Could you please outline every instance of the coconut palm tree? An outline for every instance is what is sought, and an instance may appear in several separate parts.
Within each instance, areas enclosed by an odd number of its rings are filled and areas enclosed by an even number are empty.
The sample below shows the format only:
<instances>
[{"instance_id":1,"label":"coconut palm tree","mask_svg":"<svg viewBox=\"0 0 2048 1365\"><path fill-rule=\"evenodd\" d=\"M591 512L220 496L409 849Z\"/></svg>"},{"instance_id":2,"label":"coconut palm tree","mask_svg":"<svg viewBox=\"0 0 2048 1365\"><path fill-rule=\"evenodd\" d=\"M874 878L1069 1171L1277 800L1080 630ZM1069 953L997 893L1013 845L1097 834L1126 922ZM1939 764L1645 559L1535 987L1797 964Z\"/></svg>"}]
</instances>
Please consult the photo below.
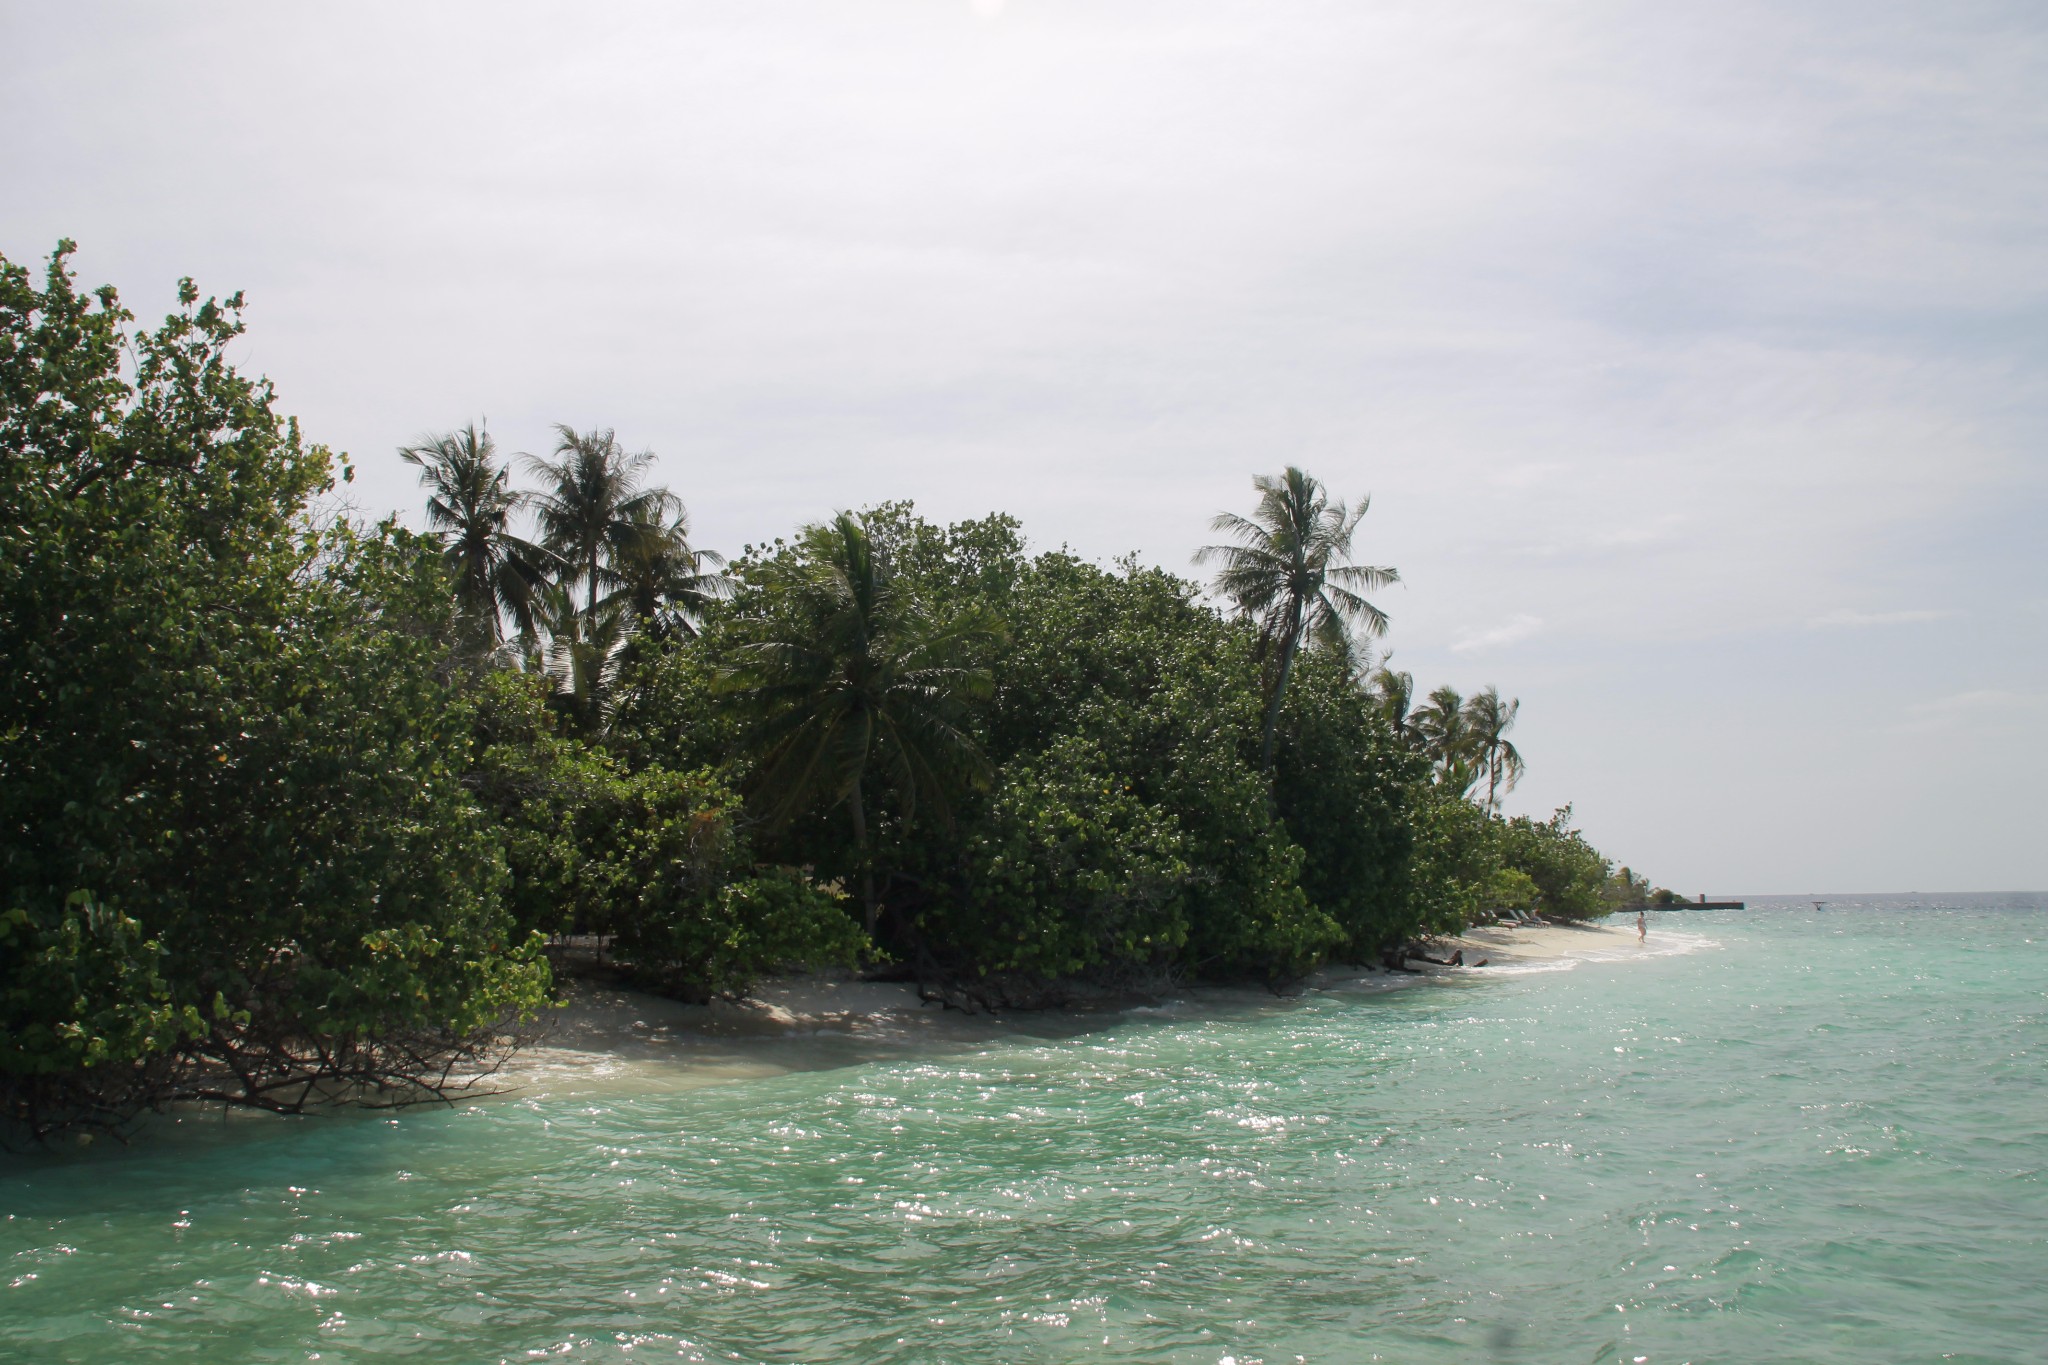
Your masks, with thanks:
<instances>
[{"instance_id":1,"label":"coconut palm tree","mask_svg":"<svg viewBox=\"0 0 2048 1365\"><path fill-rule=\"evenodd\" d=\"M617 586L609 599L625 605L641 629L657 636L696 636L705 609L730 595L731 582L720 570L726 561L719 554L690 546L688 513L678 506L671 520L635 521L636 534L622 539L610 564Z\"/></svg>"},{"instance_id":2,"label":"coconut palm tree","mask_svg":"<svg viewBox=\"0 0 2048 1365\"><path fill-rule=\"evenodd\" d=\"M972 660L996 629L986 617L967 613L942 622L931 617L898 580L857 517L845 513L802 531L793 575L779 585L789 593L791 611L770 614L767 637L740 647L738 661L721 676L721 687L757 715L759 752L754 788L770 821L781 822L812 806L846 806L856 847L866 929L873 932L878 914L869 826L868 794L879 785L893 789L908 820L921 803L945 817L949 798L961 782L985 777L987 764L963 726L964 703L992 692L992 678Z\"/></svg>"},{"instance_id":3,"label":"coconut palm tree","mask_svg":"<svg viewBox=\"0 0 2048 1365\"><path fill-rule=\"evenodd\" d=\"M648 534L648 528L667 525L683 516L682 502L664 487L644 487L644 480L655 459L651 452L627 453L610 428L579 433L567 425L558 425L554 459L526 455L527 466L544 482L541 491L531 495L544 546L562 560L564 581L583 589L584 609L595 617L603 590L620 586L619 565Z\"/></svg>"},{"instance_id":4,"label":"coconut palm tree","mask_svg":"<svg viewBox=\"0 0 2048 1365\"><path fill-rule=\"evenodd\" d=\"M627 636L627 614L621 603L604 600L593 610L578 604L569 584L549 584L535 596L533 614L536 631L529 641L532 663L545 671L558 698L563 698L576 726L586 734L594 734L602 728L619 668L620 652Z\"/></svg>"},{"instance_id":5,"label":"coconut palm tree","mask_svg":"<svg viewBox=\"0 0 2048 1365\"><path fill-rule=\"evenodd\" d=\"M1490 685L1466 702L1463 714L1470 750L1487 784L1486 806L1491 811L1499 810L1499 798L1514 787L1527 767L1515 746L1505 737L1518 716L1519 698L1503 703L1496 689Z\"/></svg>"},{"instance_id":6,"label":"coconut palm tree","mask_svg":"<svg viewBox=\"0 0 2048 1365\"><path fill-rule=\"evenodd\" d=\"M511 533L511 522L526 497L509 485L509 469L497 462L494 442L486 429L473 424L455 432L425 436L398 451L403 459L421 468L420 482L431 491L426 511L429 526L440 541L442 558L454 581L458 614L468 635L486 650L502 642L504 618L509 617L522 635L532 632L534 601L554 563L551 553Z\"/></svg>"},{"instance_id":7,"label":"coconut palm tree","mask_svg":"<svg viewBox=\"0 0 2048 1365\"><path fill-rule=\"evenodd\" d=\"M1373 701L1398 740L1411 749L1419 751L1423 748L1423 741L1413 713L1414 682L1411 674L1382 666L1372 674L1368 686Z\"/></svg>"},{"instance_id":8,"label":"coconut palm tree","mask_svg":"<svg viewBox=\"0 0 2048 1365\"><path fill-rule=\"evenodd\" d=\"M1462 696L1453 686L1444 685L1432 690L1426 703L1413 712L1414 725L1422 739L1425 751L1436 765L1440 784L1451 786L1462 794L1470 789L1479 776L1473 764L1472 735Z\"/></svg>"},{"instance_id":9,"label":"coconut palm tree","mask_svg":"<svg viewBox=\"0 0 2048 1365\"><path fill-rule=\"evenodd\" d=\"M1330 501L1321 483L1292 465L1280 476L1254 478L1260 504L1251 519L1225 512L1212 519L1212 530L1230 534L1238 544L1206 546L1195 554L1195 563L1221 562L1215 589L1259 625L1261 651L1272 661L1271 682L1261 733L1260 766L1270 767L1278 715L1298 650L1306 641L1351 657L1354 629L1375 637L1385 634L1388 617L1362 595L1400 581L1395 568L1349 564L1352 537L1371 503L1368 496L1354 509Z\"/></svg>"}]
</instances>

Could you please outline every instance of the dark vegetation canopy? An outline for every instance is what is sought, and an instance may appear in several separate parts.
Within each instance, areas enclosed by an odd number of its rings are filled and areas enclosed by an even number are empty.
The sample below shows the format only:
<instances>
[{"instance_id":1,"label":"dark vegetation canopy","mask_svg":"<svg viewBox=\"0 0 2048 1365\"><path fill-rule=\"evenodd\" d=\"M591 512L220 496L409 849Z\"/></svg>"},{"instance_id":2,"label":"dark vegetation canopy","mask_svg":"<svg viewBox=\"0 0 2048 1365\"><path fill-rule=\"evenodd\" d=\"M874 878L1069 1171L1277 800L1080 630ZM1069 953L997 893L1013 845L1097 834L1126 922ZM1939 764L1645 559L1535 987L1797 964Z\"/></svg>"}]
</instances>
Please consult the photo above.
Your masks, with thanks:
<instances>
[{"instance_id":1,"label":"dark vegetation canopy","mask_svg":"<svg viewBox=\"0 0 2048 1365\"><path fill-rule=\"evenodd\" d=\"M426 533L323 513L349 469L275 413L272 391L227 363L241 308L181 285L179 311L153 332L136 329L111 288L77 292L61 245L42 280L0 258L0 1121L16 1136L121 1124L142 1109L199 1099L295 1111L325 1099L397 1104L435 1095L483 1068L551 996L549 945L591 935L637 980L688 1000L737 993L774 970L846 966L913 977L947 1002L993 1008L1202 980L1282 983L1328 960L1358 961L1509 909L1582 919L1652 895L1569 826L1498 813L1524 762L1508 738L1518 703L1441 687L1416 705L1412 679L1370 659L1388 618L1367 598L1397 574L1351 561L1367 502L1347 508L1298 468L1256 481L1253 515L1218 517L1216 595L1160 569L1032 551L1006 515L941 527L887 502L724 559L691 545L686 508L611 431L560 428L553 452L524 458L530 491L480 426L426 437L400 452L423 472Z\"/></svg>"}]
</instances>

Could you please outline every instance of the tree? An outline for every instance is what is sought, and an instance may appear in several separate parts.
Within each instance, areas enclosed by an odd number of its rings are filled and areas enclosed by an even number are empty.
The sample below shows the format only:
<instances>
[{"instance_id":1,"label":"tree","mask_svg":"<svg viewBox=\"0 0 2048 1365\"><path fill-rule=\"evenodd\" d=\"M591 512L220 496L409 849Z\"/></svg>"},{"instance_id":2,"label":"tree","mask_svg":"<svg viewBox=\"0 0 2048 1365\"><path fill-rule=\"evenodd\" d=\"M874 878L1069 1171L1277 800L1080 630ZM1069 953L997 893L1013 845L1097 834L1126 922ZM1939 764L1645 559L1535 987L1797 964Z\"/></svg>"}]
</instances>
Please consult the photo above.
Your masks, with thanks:
<instances>
[{"instance_id":1,"label":"tree","mask_svg":"<svg viewBox=\"0 0 2048 1365\"><path fill-rule=\"evenodd\" d=\"M730 580L717 570L724 566L723 557L711 551L694 549L690 543L688 514L678 503L670 520L662 521L652 506L634 512L635 534L623 538L611 561L617 587L612 598L627 607L640 629L659 638L696 636L706 609L730 594Z\"/></svg>"},{"instance_id":2,"label":"tree","mask_svg":"<svg viewBox=\"0 0 2048 1365\"><path fill-rule=\"evenodd\" d=\"M1414 681L1411 674L1382 666L1371 675L1369 690L1379 712L1396 738L1415 752L1423 752L1424 742L1413 713Z\"/></svg>"},{"instance_id":3,"label":"tree","mask_svg":"<svg viewBox=\"0 0 2048 1365\"><path fill-rule=\"evenodd\" d=\"M577 606L569 585L546 585L533 600L533 620L546 641L544 647L537 645L531 663L537 661L556 687L558 703L569 712L577 729L588 737L602 730L620 667L620 650L626 639L627 623L623 606L615 600L604 600L588 611Z\"/></svg>"},{"instance_id":4,"label":"tree","mask_svg":"<svg viewBox=\"0 0 2048 1365\"><path fill-rule=\"evenodd\" d=\"M1517 719L1519 699L1503 703L1496 688L1490 685L1466 702L1462 715L1469 748L1487 782L1485 808L1498 812L1501 796L1514 788L1527 766L1517 749L1505 736Z\"/></svg>"},{"instance_id":5,"label":"tree","mask_svg":"<svg viewBox=\"0 0 2048 1365\"><path fill-rule=\"evenodd\" d=\"M1488 821L1500 841L1502 863L1527 875L1538 888L1537 908L1546 915L1578 920L1605 914L1611 907L1606 894L1612 877L1612 863L1589 844L1572 824L1572 806L1559 807L1549 820L1540 822L1520 816L1504 821Z\"/></svg>"},{"instance_id":6,"label":"tree","mask_svg":"<svg viewBox=\"0 0 2048 1365\"><path fill-rule=\"evenodd\" d=\"M972 610L939 620L903 585L856 516L842 512L830 522L805 528L793 555L763 566L770 601L758 637L741 645L721 684L727 693L757 715L755 790L772 822L782 823L809 806L847 807L859 864L865 928L872 934L878 914L867 799L877 777L894 790L907 822L921 803L945 817L957 786L986 776L987 763L965 727L965 704L992 692L990 675L972 661L974 652L997 629L993 620Z\"/></svg>"},{"instance_id":7,"label":"tree","mask_svg":"<svg viewBox=\"0 0 2048 1365\"><path fill-rule=\"evenodd\" d=\"M1374 961L1386 945L1412 935L1418 927L1407 882L1413 858L1414 787L1427 786L1427 765L1419 751L1397 736L1378 696L1361 690L1337 659L1318 650L1302 657L1283 712L1271 783L1274 802L1304 856L1300 881L1311 902L1343 928L1348 961Z\"/></svg>"},{"instance_id":8,"label":"tree","mask_svg":"<svg viewBox=\"0 0 2048 1365\"><path fill-rule=\"evenodd\" d=\"M491 435L473 424L460 431L422 437L417 444L400 448L401 457L422 469L420 480L430 491L426 517L440 544L443 561L455 586L458 612L470 637L487 649L503 640L503 619L508 616L523 637L534 633L534 597L544 587L553 558L549 552L511 533L511 520L526 498L509 485L509 469L498 463Z\"/></svg>"},{"instance_id":9,"label":"tree","mask_svg":"<svg viewBox=\"0 0 2048 1365\"><path fill-rule=\"evenodd\" d=\"M503 855L460 776L469 756L465 702L440 675L452 647L449 584L434 547L394 527L312 526L308 501L331 485L331 458L273 410L269 384L238 375L226 354L242 330L239 298L202 301L190 280L180 283L179 310L154 332L133 332L112 288L80 296L65 265L68 241L53 256L44 285L0 258L0 658L0 1037L0 1126L41 1135L76 1123L116 1125L141 1108L189 1098L293 1110L336 1090L388 1102L436 1094L452 1062L483 1058L502 1023L544 1001L548 974L533 945L517 946L502 905Z\"/></svg>"},{"instance_id":10,"label":"tree","mask_svg":"<svg viewBox=\"0 0 2048 1365\"><path fill-rule=\"evenodd\" d=\"M1371 503L1368 496L1354 511L1331 501L1320 482L1291 465L1279 476L1253 479L1261 499L1252 519L1224 512L1212 520L1212 530L1231 534L1239 544L1206 546L1194 556L1197 563L1221 562L1214 587L1260 627L1261 645L1275 660L1260 738L1260 767L1270 769L1276 724L1297 651L1309 641L1349 658L1354 628L1376 637L1385 633L1388 617L1362 595L1399 581L1395 568L1349 564L1352 537Z\"/></svg>"},{"instance_id":11,"label":"tree","mask_svg":"<svg viewBox=\"0 0 2048 1365\"><path fill-rule=\"evenodd\" d=\"M544 546L564 561L564 582L584 589L584 610L595 615L603 589L621 585L620 566L646 539L652 530L682 519L684 511L679 499L664 487L644 487L644 480L655 459L651 452L627 453L610 428L579 433L566 425L557 425L558 440L553 459L526 456L530 468L543 480L544 488L531 496Z\"/></svg>"},{"instance_id":12,"label":"tree","mask_svg":"<svg viewBox=\"0 0 2048 1365\"><path fill-rule=\"evenodd\" d=\"M1275 779L1257 767L1253 747L1263 703L1251 624L1225 617L1203 602L1197 585L1130 559L1108 569L1054 551L1030 559L999 594L1009 632L993 668L998 689L985 718L988 752L1000 769L989 814L962 830L972 869L959 898L979 917L1008 902L1003 914L938 926L947 939L933 951L949 963L1003 963L1045 929L1045 919L1025 912L1008 877L1029 875L1041 889L1092 884L1103 896L1091 904L1063 889L1050 903L1065 903L1080 920L1058 936L1096 980L1179 978L1286 980L1345 938L1342 928L1304 892L1304 859L1274 798ZM1141 895L1130 875L1167 850L1167 831L1177 831L1178 891L1170 898L1157 880ZM1280 781L1312 746L1304 744L1278 760ZM991 851L1002 855L1002 880L981 859ZM1028 846L1033 868L1015 861Z\"/></svg>"},{"instance_id":13,"label":"tree","mask_svg":"<svg viewBox=\"0 0 2048 1365\"><path fill-rule=\"evenodd\" d=\"M758 868L749 847L738 794L710 770L681 772L654 764L625 766L614 755L560 733L535 678L507 669L481 679L476 699L481 754L465 782L494 818L512 875L507 899L521 930L611 935L614 958L644 983L671 995L696 1001L744 991L753 979L788 966L854 965L868 944L840 905L845 895L790 868Z\"/></svg>"},{"instance_id":14,"label":"tree","mask_svg":"<svg viewBox=\"0 0 2048 1365\"><path fill-rule=\"evenodd\" d=\"M1425 751L1436 766L1439 782L1462 794L1470 790L1478 775L1473 763L1472 733L1462 694L1447 684L1432 690L1427 702L1413 712L1414 725L1422 739Z\"/></svg>"}]
</instances>

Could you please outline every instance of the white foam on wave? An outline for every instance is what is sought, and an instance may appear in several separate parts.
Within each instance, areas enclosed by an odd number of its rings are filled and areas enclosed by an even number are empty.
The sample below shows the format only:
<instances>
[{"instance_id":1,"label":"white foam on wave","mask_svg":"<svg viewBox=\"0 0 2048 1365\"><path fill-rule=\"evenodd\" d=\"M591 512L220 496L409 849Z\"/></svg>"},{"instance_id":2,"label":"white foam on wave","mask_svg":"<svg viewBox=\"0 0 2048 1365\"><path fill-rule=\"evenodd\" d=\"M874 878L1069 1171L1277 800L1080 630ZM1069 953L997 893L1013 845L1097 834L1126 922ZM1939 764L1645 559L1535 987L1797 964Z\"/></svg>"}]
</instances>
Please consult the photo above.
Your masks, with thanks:
<instances>
[{"instance_id":1,"label":"white foam on wave","mask_svg":"<svg viewBox=\"0 0 2048 1365\"><path fill-rule=\"evenodd\" d=\"M1475 965L1453 970L1445 974L1465 977L1510 975L1540 975L1575 970L1583 961L1590 960L1585 957L1560 957L1544 959L1509 960L1491 962L1482 967Z\"/></svg>"},{"instance_id":2,"label":"white foam on wave","mask_svg":"<svg viewBox=\"0 0 2048 1365\"><path fill-rule=\"evenodd\" d=\"M1686 955L1695 952L1719 949L1722 941L1699 934L1667 931L1641 943L1620 948L1590 950L1582 955L1582 960L1606 961Z\"/></svg>"}]
</instances>

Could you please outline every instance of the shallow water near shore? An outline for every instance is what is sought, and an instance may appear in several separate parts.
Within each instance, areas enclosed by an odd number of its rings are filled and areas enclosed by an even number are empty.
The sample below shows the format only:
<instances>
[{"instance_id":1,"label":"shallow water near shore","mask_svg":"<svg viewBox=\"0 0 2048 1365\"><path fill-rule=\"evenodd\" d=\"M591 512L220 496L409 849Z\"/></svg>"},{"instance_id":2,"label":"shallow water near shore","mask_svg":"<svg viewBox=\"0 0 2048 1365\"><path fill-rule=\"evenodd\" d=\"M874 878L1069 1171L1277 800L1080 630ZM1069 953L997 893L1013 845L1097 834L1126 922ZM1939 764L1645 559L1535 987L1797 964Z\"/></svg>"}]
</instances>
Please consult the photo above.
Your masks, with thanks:
<instances>
[{"instance_id":1,"label":"shallow water near shore","mask_svg":"<svg viewBox=\"0 0 2048 1365\"><path fill-rule=\"evenodd\" d=\"M887 1047L838 1037L731 1043L689 1059L550 1065L520 1095L454 1109L288 1121L184 1121L121 1151L0 1160L0 1358L43 1361L590 1360L1005 1362L1700 1361L2037 1360L2048 1350L2048 903L2037 897L1752 901L1749 911L1652 914L1648 951L1290 999L1183 1002L1076 1025Z\"/></svg>"}]
</instances>

